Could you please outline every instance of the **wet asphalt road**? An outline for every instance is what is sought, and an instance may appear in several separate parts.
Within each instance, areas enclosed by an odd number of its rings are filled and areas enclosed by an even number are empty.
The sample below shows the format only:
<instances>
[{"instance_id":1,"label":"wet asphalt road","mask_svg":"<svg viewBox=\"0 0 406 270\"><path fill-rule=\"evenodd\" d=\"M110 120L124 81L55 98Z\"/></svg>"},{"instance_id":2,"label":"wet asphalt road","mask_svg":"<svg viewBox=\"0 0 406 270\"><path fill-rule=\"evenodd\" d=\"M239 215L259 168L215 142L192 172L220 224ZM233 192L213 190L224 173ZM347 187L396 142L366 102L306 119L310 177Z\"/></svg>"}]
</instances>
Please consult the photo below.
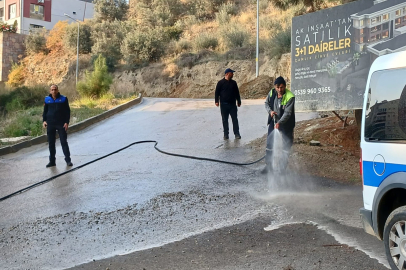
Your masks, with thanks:
<instances>
[{"instance_id":1,"label":"wet asphalt road","mask_svg":"<svg viewBox=\"0 0 406 270\"><path fill-rule=\"evenodd\" d=\"M327 180L291 175L284 178L260 174L264 164L242 167L165 156L155 151L151 143L135 146L29 191L0 203L0 269L64 269L79 265L88 269L105 269L118 257L105 261L100 260L116 255L141 256L143 263L151 259L147 252L158 252L163 249L176 251L174 243L186 244L193 239L214 239L226 230L233 231L242 228L271 237L278 235L281 239L276 243L270 240L273 248L290 251L292 245L297 246L287 257L302 249L313 248L322 262L327 261L341 269L339 261L327 260L322 243L344 244L358 256L340 255L337 260L345 261L350 269L385 269L378 261L385 263L382 243L362 231L358 217L358 210L362 205L362 188L342 186ZM73 164L77 166L114 151L138 140L157 140L161 149L172 152L240 162L253 160L258 154L243 146L266 133L266 115L262 100L244 101L239 113L242 140L223 141L220 113L211 100L159 99L144 99L143 103L94 126L69 136ZM0 158L0 197L67 170L58 143L56 168L45 169L48 154L47 145L36 146ZM168 265L168 269L204 269L283 269L289 266L295 269L327 269L319 263L319 268L306 268L302 261L297 265L292 261L275 261L272 267L260 258L270 257L266 249L256 248L258 258L251 254L237 267L231 254L206 263L202 258L200 268L187 265L189 258L180 251L170 258L180 263L178 267ZM131 258L125 263L112 269L163 269L160 264L131 265ZM315 246L305 238L313 233L322 242ZM229 237L224 248L232 252L235 244ZM210 248L209 244L195 250L193 254L207 255L203 248ZM310 265L314 263L309 254L304 255ZM249 246L233 253L249 252ZM169 260L156 253L163 263ZM302 239L296 243L288 237ZM300 115L299 120L313 115ZM356 268L361 264L372 268ZM264 237L250 241L257 243ZM254 258L259 264L248 262ZM281 232L291 233L287 238ZM255 246L263 247L264 242Z\"/></svg>"}]
</instances>

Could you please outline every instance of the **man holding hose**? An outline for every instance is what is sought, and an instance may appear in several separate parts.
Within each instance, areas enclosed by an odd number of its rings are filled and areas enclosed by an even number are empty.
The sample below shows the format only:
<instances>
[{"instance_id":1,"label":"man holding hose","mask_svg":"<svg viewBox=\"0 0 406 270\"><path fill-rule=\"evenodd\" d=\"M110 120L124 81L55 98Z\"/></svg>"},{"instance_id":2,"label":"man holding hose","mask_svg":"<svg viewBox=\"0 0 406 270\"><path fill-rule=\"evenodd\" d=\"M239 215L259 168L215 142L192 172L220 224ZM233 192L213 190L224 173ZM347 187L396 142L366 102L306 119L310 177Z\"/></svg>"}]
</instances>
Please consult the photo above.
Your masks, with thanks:
<instances>
[{"instance_id":1,"label":"man holding hose","mask_svg":"<svg viewBox=\"0 0 406 270\"><path fill-rule=\"evenodd\" d=\"M274 87L269 93L266 99L265 103L265 107L268 113L268 135L267 148L272 150L273 146L273 142L269 140L270 134L275 130L273 129L278 129L282 135L283 141L283 150L288 153L293 144L295 121L295 114L294 110L295 98L294 94L286 88L286 80L282 77L278 77L274 83ZM287 158L284 166L286 169L287 162Z\"/></svg>"}]
</instances>

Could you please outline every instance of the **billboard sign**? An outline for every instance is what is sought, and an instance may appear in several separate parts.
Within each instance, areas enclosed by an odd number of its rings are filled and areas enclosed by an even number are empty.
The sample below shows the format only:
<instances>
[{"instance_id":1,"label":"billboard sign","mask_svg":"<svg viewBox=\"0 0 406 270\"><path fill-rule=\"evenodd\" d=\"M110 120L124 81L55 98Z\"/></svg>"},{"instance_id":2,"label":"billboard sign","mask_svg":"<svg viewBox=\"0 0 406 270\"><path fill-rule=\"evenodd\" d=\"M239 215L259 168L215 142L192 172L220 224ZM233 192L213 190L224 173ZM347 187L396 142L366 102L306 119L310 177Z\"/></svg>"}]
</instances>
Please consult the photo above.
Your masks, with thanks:
<instances>
[{"instance_id":1,"label":"billboard sign","mask_svg":"<svg viewBox=\"0 0 406 270\"><path fill-rule=\"evenodd\" d=\"M292 54L291 77L291 89L296 97L296 111L326 111L356 109L362 108L363 98L369 69L373 61L379 56L397 51L406 50L406 0L360 0L355 2L293 18L292 23Z\"/></svg>"}]
</instances>

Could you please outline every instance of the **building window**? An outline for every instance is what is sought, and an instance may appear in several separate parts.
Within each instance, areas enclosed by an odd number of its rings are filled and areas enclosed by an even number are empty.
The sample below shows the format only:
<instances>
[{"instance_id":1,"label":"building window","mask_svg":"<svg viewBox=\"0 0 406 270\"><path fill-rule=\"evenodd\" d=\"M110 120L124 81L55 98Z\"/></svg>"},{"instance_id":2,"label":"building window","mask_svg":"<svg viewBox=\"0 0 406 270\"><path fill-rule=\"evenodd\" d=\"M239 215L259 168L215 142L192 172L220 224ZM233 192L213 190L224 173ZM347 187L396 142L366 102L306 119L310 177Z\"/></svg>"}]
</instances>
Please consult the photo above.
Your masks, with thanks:
<instances>
[{"instance_id":1,"label":"building window","mask_svg":"<svg viewBox=\"0 0 406 270\"><path fill-rule=\"evenodd\" d=\"M397 16L401 16L402 12L402 10L400 9L398 10L396 10L395 15Z\"/></svg>"},{"instance_id":2,"label":"building window","mask_svg":"<svg viewBox=\"0 0 406 270\"><path fill-rule=\"evenodd\" d=\"M40 5L32 4L30 4L30 18L34 19L43 20L44 20L44 7Z\"/></svg>"},{"instance_id":3,"label":"building window","mask_svg":"<svg viewBox=\"0 0 406 270\"><path fill-rule=\"evenodd\" d=\"M395 27L396 29L400 27L401 25L401 18L397 18L396 20L395 18Z\"/></svg>"},{"instance_id":4,"label":"building window","mask_svg":"<svg viewBox=\"0 0 406 270\"><path fill-rule=\"evenodd\" d=\"M360 29L360 35L363 35L364 33L364 29L362 29L364 28Z\"/></svg>"},{"instance_id":5,"label":"building window","mask_svg":"<svg viewBox=\"0 0 406 270\"><path fill-rule=\"evenodd\" d=\"M372 28L371 29L371 33L378 31L382 30L381 29L381 25L377 25L379 26L376 26Z\"/></svg>"},{"instance_id":6,"label":"building window","mask_svg":"<svg viewBox=\"0 0 406 270\"><path fill-rule=\"evenodd\" d=\"M44 28L44 26L32 24L30 24L30 29L40 29Z\"/></svg>"},{"instance_id":7,"label":"building window","mask_svg":"<svg viewBox=\"0 0 406 270\"><path fill-rule=\"evenodd\" d=\"M360 37L360 43L364 43L364 37Z\"/></svg>"},{"instance_id":8,"label":"building window","mask_svg":"<svg viewBox=\"0 0 406 270\"><path fill-rule=\"evenodd\" d=\"M17 14L17 11L16 4L13 4L9 6L9 19L11 19L16 18Z\"/></svg>"},{"instance_id":9,"label":"building window","mask_svg":"<svg viewBox=\"0 0 406 270\"><path fill-rule=\"evenodd\" d=\"M386 31L382 33L382 39L388 38L389 36L389 31Z\"/></svg>"},{"instance_id":10,"label":"building window","mask_svg":"<svg viewBox=\"0 0 406 270\"><path fill-rule=\"evenodd\" d=\"M384 14L382 17L383 21L385 21L389 19L389 14Z\"/></svg>"},{"instance_id":11,"label":"building window","mask_svg":"<svg viewBox=\"0 0 406 270\"><path fill-rule=\"evenodd\" d=\"M4 17L4 9L2 8L0 8L0 17Z\"/></svg>"},{"instance_id":12,"label":"building window","mask_svg":"<svg viewBox=\"0 0 406 270\"><path fill-rule=\"evenodd\" d=\"M389 23L386 23L382 25L382 29L385 30L389 29Z\"/></svg>"},{"instance_id":13,"label":"building window","mask_svg":"<svg viewBox=\"0 0 406 270\"><path fill-rule=\"evenodd\" d=\"M371 19L371 24L375 24L381 21L381 17L379 16Z\"/></svg>"},{"instance_id":14,"label":"building window","mask_svg":"<svg viewBox=\"0 0 406 270\"><path fill-rule=\"evenodd\" d=\"M403 10L403 14L405 14L406 16L406 7L404 7Z\"/></svg>"}]
</instances>

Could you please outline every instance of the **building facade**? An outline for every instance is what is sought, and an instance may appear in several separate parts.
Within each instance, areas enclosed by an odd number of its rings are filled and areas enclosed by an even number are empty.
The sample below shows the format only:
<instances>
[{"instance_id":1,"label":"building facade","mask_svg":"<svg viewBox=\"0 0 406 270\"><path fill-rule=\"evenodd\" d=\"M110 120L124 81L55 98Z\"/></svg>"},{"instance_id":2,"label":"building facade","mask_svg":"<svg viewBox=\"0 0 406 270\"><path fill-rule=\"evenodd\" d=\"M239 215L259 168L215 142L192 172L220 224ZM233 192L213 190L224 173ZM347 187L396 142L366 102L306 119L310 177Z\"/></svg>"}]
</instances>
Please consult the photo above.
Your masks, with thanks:
<instances>
[{"instance_id":1,"label":"building facade","mask_svg":"<svg viewBox=\"0 0 406 270\"><path fill-rule=\"evenodd\" d=\"M48 30L54 28L53 27L58 21L69 20L64 14L67 14L73 18L82 21L85 19L93 18L94 14L94 7L93 0L0 0L0 19L8 24L12 24L17 20L18 28L18 33L27 34L33 29L44 28Z\"/></svg>"},{"instance_id":2,"label":"building facade","mask_svg":"<svg viewBox=\"0 0 406 270\"><path fill-rule=\"evenodd\" d=\"M368 46L388 40L392 39L400 34L404 31L397 31L406 26L406 1L402 0L375 0L373 6L368 9L353 15L352 16L355 39L355 50L359 52L366 51Z\"/></svg>"}]
</instances>

